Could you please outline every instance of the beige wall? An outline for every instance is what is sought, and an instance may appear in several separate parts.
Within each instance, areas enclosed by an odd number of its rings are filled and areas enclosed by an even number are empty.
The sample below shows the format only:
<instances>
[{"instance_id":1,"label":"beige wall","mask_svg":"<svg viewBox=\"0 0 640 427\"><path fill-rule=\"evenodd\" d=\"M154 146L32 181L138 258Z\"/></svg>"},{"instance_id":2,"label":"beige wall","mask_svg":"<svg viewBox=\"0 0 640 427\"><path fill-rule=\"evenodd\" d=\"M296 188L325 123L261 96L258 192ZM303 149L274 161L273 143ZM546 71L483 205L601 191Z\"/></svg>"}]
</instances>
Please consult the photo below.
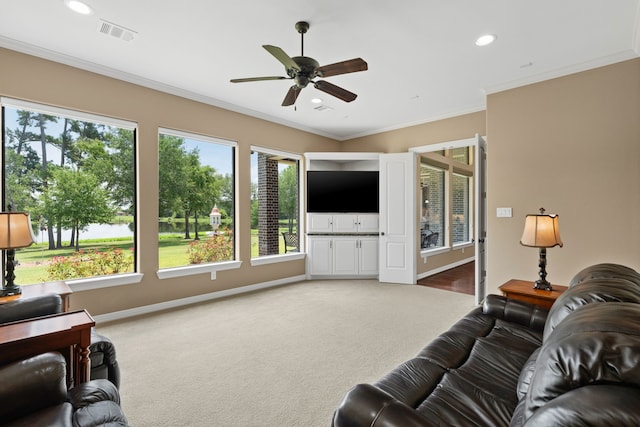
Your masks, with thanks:
<instances>
[{"instance_id":1,"label":"beige wall","mask_svg":"<svg viewBox=\"0 0 640 427\"><path fill-rule=\"evenodd\" d=\"M581 267L595 262L616 261L640 269L640 87L640 59L635 60L490 95L484 111L341 142L333 140L74 68L0 48L0 95L115 117L137 122L139 126L139 185L141 189L139 201L139 272L145 274L141 284L74 293L71 308L86 308L93 314L100 314L304 274L304 260L250 267L249 206L250 176L249 157L251 144L298 153L321 151L403 152L412 147L469 138L476 134L488 136L488 291L495 292L498 285L510 278L536 279L538 250L518 245L524 214L536 212L540 205L559 215L565 247L549 249L549 280L563 284ZM215 281L207 274L162 280L157 279L157 127L173 128L238 141L239 182L238 243L242 265L241 269L219 272ZM430 258L427 264L418 263L418 274L465 258L469 255L455 251L448 255ZM495 217L495 207L513 207L514 217L509 219Z\"/></svg>"},{"instance_id":2,"label":"beige wall","mask_svg":"<svg viewBox=\"0 0 640 427\"><path fill-rule=\"evenodd\" d=\"M537 279L538 249L519 246L525 214L537 212L540 206L560 215L560 226L564 247L547 249L549 281L565 285L575 273L587 265L602 262L618 262L640 270L640 58L490 95L487 102L488 160L488 272L487 281L489 292L510 278ZM496 207L513 207L513 218L495 218Z\"/></svg>"},{"instance_id":3,"label":"beige wall","mask_svg":"<svg viewBox=\"0 0 640 427\"><path fill-rule=\"evenodd\" d=\"M242 286L272 281L305 274L304 260L250 267L250 145L256 145L301 154L308 151L338 151L341 145L333 140L175 96L5 49L0 49L0 95L20 99L129 120L138 123L139 223L139 272L145 274L140 284L73 293L71 300L71 309L85 308L96 315ZM158 127L172 128L237 141L239 191L236 196L239 202L237 239L242 265L241 269L218 272L216 281L211 281L209 273L173 279L158 280L156 273L158 264L157 244L158 208L157 135Z\"/></svg>"}]
</instances>

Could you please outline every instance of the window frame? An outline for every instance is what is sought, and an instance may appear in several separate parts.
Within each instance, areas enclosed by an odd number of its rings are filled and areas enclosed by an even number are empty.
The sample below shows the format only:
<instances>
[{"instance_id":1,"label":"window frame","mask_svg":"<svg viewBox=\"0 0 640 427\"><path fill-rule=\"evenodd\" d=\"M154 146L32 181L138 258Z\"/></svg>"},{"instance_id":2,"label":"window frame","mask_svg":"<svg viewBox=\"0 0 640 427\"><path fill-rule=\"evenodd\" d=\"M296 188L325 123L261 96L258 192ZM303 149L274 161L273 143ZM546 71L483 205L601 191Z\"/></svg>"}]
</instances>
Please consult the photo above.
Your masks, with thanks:
<instances>
[{"instance_id":1,"label":"window frame","mask_svg":"<svg viewBox=\"0 0 640 427\"><path fill-rule=\"evenodd\" d=\"M222 138L192 132L188 132L164 127L158 127L157 130L158 135L157 140L159 144L160 133L162 134L204 142L209 142L232 147L234 151L233 160L233 190L234 194L233 198L234 214L233 224L234 244L234 260L166 268L158 268L156 274L159 280L209 273L211 281L216 280L218 271L237 269L241 267L242 263L239 259L240 247L238 231L238 223L237 216L239 211L238 190L238 142Z\"/></svg>"},{"instance_id":2,"label":"window frame","mask_svg":"<svg viewBox=\"0 0 640 427\"><path fill-rule=\"evenodd\" d=\"M0 97L0 110L2 110L2 131L4 135L4 108L7 107L82 121L86 121L133 131L133 162L134 188L133 195L135 216L134 221L134 256L133 264L134 272L65 280L72 291L82 291L134 284L142 282L143 274L139 272L140 267L138 251L140 247L139 240L139 231L138 180L137 174L138 166L138 153L139 147L137 134L138 130L138 123L108 116L90 113L73 109L65 108L7 97ZM4 201L5 166L4 151L4 140L0 155L2 159L2 183L0 193Z\"/></svg>"},{"instance_id":3,"label":"window frame","mask_svg":"<svg viewBox=\"0 0 640 427\"><path fill-rule=\"evenodd\" d=\"M263 147L262 146L250 145L250 156L255 152L258 152L276 156L281 156L293 159L297 161L298 175L298 214L297 225L299 237L299 252L289 252L282 254L275 254L259 256L250 258L250 262L251 266L255 266L264 265L300 259L304 259L306 255L305 252L304 239L301 238L304 227L303 219L304 205L304 176L302 164L303 156L300 154ZM250 185L254 183L250 181Z\"/></svg>"},{"instance_id":4,"label":"window frame","mask_svg":"<svg viewBox=\"0 0 640 427\"><path fill-rule=\"evenodd\" d=\"M453 200L454 194L454 182L455 176L466 178L467 188L467 194L466 201L467 205L466 224L468 237L467 240L459 241L455 241L452 229L451 237L452 236L451 246L455 249L473 244L474 229L473 228L473 214L475 207L474 205L473 176L467 172L454 168L451 175L451 194L452 198L451 207L451 217L453 222L455 200ZM451 224L452 228L453 224Z\"/></svg>"},{"instance_id":5,"label":"window frame","mask_svg":"<svg viewBox=\"0 0 640 427\"><path fill-rule=\"evenodd\" d=\"M430 254L444 252L449 250L448 234L449 225L448 204L448 195L449 179L448 166L439 164L439 163L429 159L420 160L420 168L424 167L442 173L442 184L443 188L442 195L442 208L441 212L442 220L441 224L442 228L441 232L442 245L437 246L430 248L422 248L422 236L420 236L420 252L426 252ZM420 206L420 218L422 215L422 206ZM422 203L422 194L421 196L421 205Z\"/></svg>"}]
</instances>

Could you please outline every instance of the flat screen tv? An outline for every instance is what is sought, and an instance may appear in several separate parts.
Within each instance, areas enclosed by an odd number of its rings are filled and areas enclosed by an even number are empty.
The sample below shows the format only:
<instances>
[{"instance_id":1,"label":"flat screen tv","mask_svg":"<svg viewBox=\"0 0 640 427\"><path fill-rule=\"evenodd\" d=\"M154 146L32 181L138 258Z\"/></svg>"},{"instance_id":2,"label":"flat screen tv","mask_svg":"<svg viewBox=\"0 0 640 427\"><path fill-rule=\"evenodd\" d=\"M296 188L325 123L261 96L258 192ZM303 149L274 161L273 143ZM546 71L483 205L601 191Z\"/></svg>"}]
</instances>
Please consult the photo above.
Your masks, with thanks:
<instances>
[{"instance_id":1,"label":"flat screen tv","mask_svg":"<svg viewBox=\"0 0 640 427\"><path fill-rule=\"evenodd\" d=\"M307 213L343 213L347 212L360 213L379 213L379 171L307 171Z\"/></svg>"}]
</instances>

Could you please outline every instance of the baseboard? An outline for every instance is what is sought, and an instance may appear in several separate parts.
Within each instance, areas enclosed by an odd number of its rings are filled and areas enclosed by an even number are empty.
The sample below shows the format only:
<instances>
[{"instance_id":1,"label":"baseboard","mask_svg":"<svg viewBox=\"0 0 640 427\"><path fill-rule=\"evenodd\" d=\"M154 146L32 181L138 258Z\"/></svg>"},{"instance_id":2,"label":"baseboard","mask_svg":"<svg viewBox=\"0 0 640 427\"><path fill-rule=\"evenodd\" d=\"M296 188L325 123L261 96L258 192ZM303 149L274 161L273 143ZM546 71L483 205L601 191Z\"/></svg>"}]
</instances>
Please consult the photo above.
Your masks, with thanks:
<instances>
[{"instance_id":1,"label":"baseboard","mask_svg":"<svg viewBox=\"0 0 640 427\"><path fill-rule=\"evenodd\" d=\"M306 280L306 275L300 275L287 278L251 285L225 290L174 300L164 302L115 312L92 316L97 323L114 321L161 311L226 297L289 284Z\"/></svg>"},{"instance_id":2,"label":"baseboard","mask_svg":"<svg viewBox=\"0 0 640 427\"><path fill-rule=\"evenodd\" d=\"M459 266L475 261L475 256L474 256L440 267L417 275L417 280L418 280L434 275Z\"/></svg>"}]
</instances>

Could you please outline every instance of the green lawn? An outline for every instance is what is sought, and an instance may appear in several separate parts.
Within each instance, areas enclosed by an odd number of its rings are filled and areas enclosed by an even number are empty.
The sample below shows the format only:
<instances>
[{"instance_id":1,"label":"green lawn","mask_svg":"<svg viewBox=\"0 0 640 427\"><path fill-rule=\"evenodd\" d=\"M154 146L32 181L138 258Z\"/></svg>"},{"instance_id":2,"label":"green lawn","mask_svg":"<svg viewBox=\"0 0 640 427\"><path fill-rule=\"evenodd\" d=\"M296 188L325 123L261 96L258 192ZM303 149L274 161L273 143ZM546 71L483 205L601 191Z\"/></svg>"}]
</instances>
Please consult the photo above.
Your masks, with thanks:
<instances>
[{"instance_id":1,"label":"green lawn","mask_svg":"<svg viewBox=\"0 0 640 427\"><path fill-rule=\"evenodd\" d=\"M60 249L49 250L46 244L39 243L26 248L16 250L16 259L18 263L16 270L16 283L21 284L37 283L50 280L47 276L46 265L51 258L62 256L71 256L74 252L74 248L64 247ZM188 265L188 245L193 240L185 240L182 234L162 234L159 240L159 250L160 268L170 268ZM108 247L121 249L128 252L133 246L133 239L121 238L122 239L81 240L80 250L100 250ZM251 230L251 257L258 257L258 230ZM283 239L279 239L280 253L284 253ZM68 245L68 242L63 242L63 245Z\"/></svg>"}]
</instances>

